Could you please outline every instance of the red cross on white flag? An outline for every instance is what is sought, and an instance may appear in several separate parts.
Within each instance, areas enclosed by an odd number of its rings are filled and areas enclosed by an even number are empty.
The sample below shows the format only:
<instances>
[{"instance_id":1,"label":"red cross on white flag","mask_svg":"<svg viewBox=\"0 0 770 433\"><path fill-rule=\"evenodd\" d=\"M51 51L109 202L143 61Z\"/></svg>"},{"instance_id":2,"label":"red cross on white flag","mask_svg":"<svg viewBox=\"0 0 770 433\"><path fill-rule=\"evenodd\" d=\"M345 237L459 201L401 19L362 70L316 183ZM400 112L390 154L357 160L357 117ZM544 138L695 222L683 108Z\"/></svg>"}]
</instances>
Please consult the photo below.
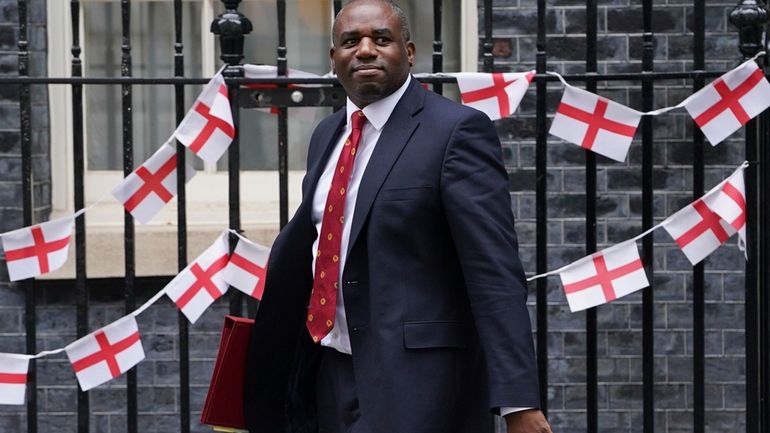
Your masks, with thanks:
<instances>
[{"instance_id":1,"label":"red cross on white flag","mask_svg":"<svg viewBox=\"0 0 770 433\"><path fill-rule=\"evenodd\" d=\"M733 228L739 234L739 248L745 252L746 238L746 207L744 173L744 167L741 167L722 184L709 193L704 199L710 209L711 209Z\"/></svg>"},{"instance_id":2,"label":"red cross on white flag","mask_svg":"<svg viewBox=\"0 0 770 433\"><path fill-rule=\"evenodd\" d=\"M142 346L137 324L134 316L126 316L68 345L65 350L75 372L82 391L86 391L111 380L126 372L145 358L145 354Z\"/></svg>"},{"instance_id":3,"label":"red cross on white flag","mask_svg":"<svg viewBox=\"0 0 770 433\"><path fill-rule=\"evenodd\" d=\"M759 68L754 60L750 60L725 74L687 99L684 104L686 109L712 145L717 145L731 134L770 106L770 83L765 79L763 71Z\"/></svg>"},{"instance_id":4,"label":"red cross on white flag","mask_svg":"<svg viewBox=\"0 0 770 433\"><path fill-rule=\"evenodd\" d=\"M25 402L25 395L29 362L29 356L16 354L0 353L0 404L13 405L23 405Z\"/></svg>"},{"instance_id":5,"label":"red cross on white flag","mask_svg":"<svg viewBox=\"0 0 770 433\"><path fill-rule=\"evenodd\" d=\"M732 227L710 208L703 199L698 199L671 216L662 223L663 228L668 232L693 265L697 264L728 240L731 235L735 233L735 229Z\"/></svg>"},{"instance_id":6,"label":"red cross on white flag","mask_svg":"<svg viewBox=\"0 0 770 433\"><path fill-rule=\"evenodd\" d=\"M255 244L247 240L240 238L236 247L224 272L224 279L230 285L256 299L261 299L264 289L267 264L270 249L261 245Z\"/></svg>"},{"instance_id":7,"label":"red cross on white flag","mask_svg":"<svg viewBox=\"0 0 770 433\"><path fill-rule=\"evenodd\" d=\"M207 84L191 109L179 125L175 133L176 138L205 161L211 164L216 163L235 137L235 132L227 87L222 76L218 73Z\"/></svg>"},{"instance_id":8,"label":"red cross on white flag","mask_svg":"<svg viewBox=\"0 0 770 433\"><path fill-rule=\"evenodd\" d=\"M190 322L194 323L211 304L225 293L229 287L223 277L223 271L228 262L229 254L229 247L227 236L223 234L207 249L174 278L164 289L166 294L186 316Z\"/></svg>"},{"instance_id":9,"label":"red cross on white flag","mask_svg":"<svg viewBox=\"0 0 770 433\"><path fill-rule=\"evenodd\" d=\"M560 272L560 276L571 312L579 311L612 301L626 295L649 286L649 284L635 241L630 241L599 252L578 261L569 266Z\"/></svg>"},{"instance_id":10,"label":"red cross on white flag","mask_svg":"<svg viewBox=\"0 0 770 433\"><path fill-rule=\"evenodd\" d=\"M147 223L177 194L177 152L170 144L163 144L160 149L139 167L125 178L117 187L113 189L112 194L134 217L138 221L143 224ZM187 182L197 173L191 165L185 163L185 174Z\"/></svg>"},{"instance_id":11,"label":"red cross on white flag","mask_svg":"<svg viewBox=\"0 0 770 433\"><path fill-rule=\"evenodd\" d=\"M2 234L2 242L10 280L16 281L45 274L59 269L67 260L69 243L73 227L74 218L71 216Z\"/></svg>"},{"instance_id":12,"label":"red cross on white flag","mask_svg":"<svg viewBox=\"0 0 770 433\"><path fill-rule=\"evenodd\" d=\"M620 162L625 161L628 151L641 118L641 113L597 95L571 86L566 86L561 102L558 107L549 132L553 135Z\"/></svg>"},{"instance_id":13,"label":"red cross on white flag","mask_svg":"<svg viewBox=\"0 0 770 433\"><path fill-rule=\"evenodd\" d=\"M463 104L477 109L487 114L491 120L495 120L510 116L518 107L534 75L534 70L523 73L455 73L450 75L456 77Z\"/></svg>"}]
</instances>

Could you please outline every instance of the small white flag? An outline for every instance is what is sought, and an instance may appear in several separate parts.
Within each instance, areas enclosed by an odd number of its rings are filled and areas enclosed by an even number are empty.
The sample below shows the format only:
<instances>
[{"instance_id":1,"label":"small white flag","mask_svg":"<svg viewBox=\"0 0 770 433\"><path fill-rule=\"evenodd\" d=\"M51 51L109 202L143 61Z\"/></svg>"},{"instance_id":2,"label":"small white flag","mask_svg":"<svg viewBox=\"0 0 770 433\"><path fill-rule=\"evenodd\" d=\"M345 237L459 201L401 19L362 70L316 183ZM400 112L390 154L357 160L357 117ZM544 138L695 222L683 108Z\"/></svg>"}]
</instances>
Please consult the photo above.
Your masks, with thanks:
<instances>
[{"instance_id":1,"label":"small white flag","mask_svg":"<svg viewBox=\"0 0 770 433\"><path fill-rule=\"evenodd\" d=\"M29 356L16 354L0 353L0 404L13 405L21 405L25 404L25 395L29 362Z\"/></svg>"},{"instance_id":2,"label":"small white flag","mask_svg":"<svg viewBox=\"0 0 770 433\"><path fill-rule=\"evenodd\" d=\"M163 144L160 149L139 167L125 178L118 186L113 189L112 194L134 217L138 221L143 224L148 223L177 193L177 151L168 144ZM185 163L185 176L187 183L197 173L191 165Z\"/></svg>"},{"instance_id":3,"label":"small white flag","mask_svg":"<svg viewBox=\"0 0 770 433\"><path fill-rule=\"evenodd\" d=\"M621 162L625 161L630 146L641 118L641 113L597 95L578 88L567 86L557 110L550 129L550 134L617 161Z\"/></svg>"},{"instance_id":4,"label":"small white flag","mask_svg":"<svg viewBox=\"0 0 770 433\"><path fill-rule=\"evenodd\" d=\"M261 299L264 289L267 264L270 249L261 245L255 244L242 238L240 238L234 251L224 272L224 279L230 285L256 299Z\"/></svg>"},{"instance_id":5,"label":"small white flag","mask_svg":"<svg viewBox=\"0 0 770 433\"><path fill-rule=\"evenodd\" d=\"M699 263L725 242L735 233L734 229L708 206L703 199L698 199L671 216L662 223L663 228L667 231L693 265Z\"/></svg>"},{"instance_id":6,"label":"small white flag","mask_svg":"<svg viewBox=\"0 0 770 433\"><path fill-rule=\"evenodd\" d=\"M227 87L220 73L218 73L207 84L191 109L179 125L175 133L176 138L206 162L214 165L229 146L235 136L235 132Z\"/></svg>"},{"instance_id":7,"label":"small white flag","mask_svg":"<svg viewBox=\"0 0 770 433\"><path fill-rule=\"evenodd\" d=\"M515 112L527 90L530 83L535 75L535 71L520 73L456 73L448 74L456 78L463 104L484 112L492 121L509 116Z\"/></svg>"},{"instance_id":8,"label":"small white flag","mask_svg":"<svg viewBox=\"0 0 770 433\"><path fill-rule=\"evenodd\" d=\"M742 251L746 252L746 199L744 175L745 168L741 167L734 173L720 186L706 196L704 200L712 210L738 232L739 238L738 246Z\"/></svg>"},{"instance_id":9,"label":"small white flag","mask_svg":"<svg viewBox=\"0 0 770 433\"><path fill-rule=\"evenodd\" d=\"M579 260L560 272L560 276L571 311L575 312L613 301L618 298L649 286L649 284L635 241L628 241Z\"/></svg>"},{"instance_id":10,"label":"small white flag","mask_svg":"<svg viewBox=\"0 0 770 433\"><path fill-rule=\"evenodd\" d=\"M69 216L2 234L2 240L10 281L16 281L45 274L59 269L67 260L69 243L73 229L74 217Z\"/></svg>"},{"instance_id":11,"label":"small white flag","mask_svg":"<svg viewBox=\"0 0 770 433\"><path fill-rule=\"evenodd\" d=\"M121 375L143 360L145 356L135 318L131 316L126 316L68 345L65 350L78 379L81 389L85 391L107 382Z\"/></svg>"},{"instance_id":12,"label":"small white flag","mask_svg":"<svg viewBox=\"0 0 770 433\"><path fill-rule=\"evenodd\" d=\"M223 271L228 262L229 254L229 246L227 237L224 233L218 237L214 243L174 278L164 289L166 294L186 316L190 322L194 323L211 304L225 293L229 287L223 277Z\"/></svg>"},{"instance_id":13,"label":"small white flag","mask_svg":"<svg viewBox=\"0 0 770 433\"><path fill-rule=\"evenodd\" d=\"M749 60L738 67L728 72L693 95L685 101L685 108L712 145L717 145L731 134L770 106L770 86L763 73L754 60Z\"/></svg>"}]
</instances>

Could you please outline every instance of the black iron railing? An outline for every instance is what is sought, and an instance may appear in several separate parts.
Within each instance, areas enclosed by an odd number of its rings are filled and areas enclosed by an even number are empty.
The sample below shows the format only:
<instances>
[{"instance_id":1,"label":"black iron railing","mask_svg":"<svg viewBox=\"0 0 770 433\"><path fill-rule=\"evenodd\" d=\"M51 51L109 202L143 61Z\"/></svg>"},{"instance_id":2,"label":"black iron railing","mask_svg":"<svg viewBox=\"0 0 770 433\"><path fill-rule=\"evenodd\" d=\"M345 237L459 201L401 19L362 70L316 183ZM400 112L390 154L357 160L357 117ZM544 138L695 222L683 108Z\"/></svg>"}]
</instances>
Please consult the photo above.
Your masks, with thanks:
<instances>
[{"instance_id":1,"label":"black iron railing","mask_svg":"<svg viewBox=\"0 0 770 433\"><path fill-rule=\"evenodd\" d=\"M126 175L133 170L132 88L144 85L174 86L176 121L182 121L189 102L184 100L184 86L204 84L207 79L185 77L182 0L174 0L174 78L137 78L132 76L130 0L121 0L121 76L115 78L83 77L79 31L82 3L71 0L72 45L71 78L28 76L27 1L19 0L18 77L0 77L0 84L14 84L19 86L24 225L34 223L30 86L60 84L72 88L74 188L74 208L85 207L84 111L83 87L94 85L120 86L122 92L123 168ZM770 225L770 175L761 168L770 166L770 116L766 113L746 125L746 159L753 163L746 171L749 255L745 278L746 352L746 432L770 433L770 269L770 246L765 231ZM289 214L288 108L300 105L342 105L320 97L318 88L297 89L307 95L298 103L285 91L289 84L338 84L334 78L295 79L287 77L286 0L276 0L278 14L277 79L243 79L243 37L249 33L251 24L237 9L240 0L224 0L225 12L217 17L212 29L219 37L236 126L239 110L264 105L240 88L241 83L277 84L277 88L259 90L269 95L270 105L279 106L277 139L281 228L287 223ZM168 277L150 278L136 276L133 218L125 212L124 229L125 277L116 279L88 279L86 267L85 214L76 220L75 252L76 276L74 280L27 280L18 285L25 295L26 352L36 354L36 294L43 290L74 290L76 294L77 337L88 334L89 295L122 286L126 312L134 310L138 298L145 298L168 281ZM585 0L586 32L585 73L564 75L567 80L583 83L589 91L596 91L600 82L634 81L641 86L641 110L653 110L655 82L674 79L691 80L693 92L705 86L706 79L718 76L724 71L705 71L705 0L693 0L693 72L655 72L652 0L642 0L643 23L641 73L599 73L597 50L597 0ZM535 191L536 200L535 273L548 272L548 140L547 83L556 79L545 74L548 67L546 28L546 0L538 0L535 63L536 120ZM692 388L693 432L705 432L704 289L706 284L703 264L693 267ZM654 286L644 290L642 305L642 332L643 432L655 432L655 407ZM586 425L574 427L592 433L599 432L598 345L597 309L590 309L586 315ZM730 18L740 30L741 53L748 58L767 45L764 31L767 14L762 4L744 0ZM655 133L651 117L644 117L641 125L642 229L653 227L653 152ZM178 323L180 432L191 431L189 331L187 319L180 313ZM541 387L548 390L548 285L544 278L533 284L536 295L536 342ZM585 253L597 251L597 161L594 153L587 152L585 158ZM178 143L177 183L178 187L178 269L187 265L187 230L184 147ZM229 188L229 226L240 230L240 140L237 134L228 152ZM695 198L702 196L705 184L704 137L696 128L692 138L693 159L692 193ZM480 0L483 6L482 70L494 72L492 0ZM434 0L433 72L443 72L442 0ZM36 366L32 360L28 381L27 432L36 433L38 413ZM136 370L127 375L127 431L139 431ZM89 393L77 392L77 431L82 433L94 430L90 423ZM654 284L655 247L652 235L643 239L642 257L649 280ZM245 302L239 292L231 291L229 298L231 313L241 315L245 303L250 316L256 313L257 303ZM430 75L422 79L438 93L454 79ZM542 410L548 411L548 392L542 392ZM334 12L341 10L342 1L333 1Z\"/></svg>"}]
</instances>

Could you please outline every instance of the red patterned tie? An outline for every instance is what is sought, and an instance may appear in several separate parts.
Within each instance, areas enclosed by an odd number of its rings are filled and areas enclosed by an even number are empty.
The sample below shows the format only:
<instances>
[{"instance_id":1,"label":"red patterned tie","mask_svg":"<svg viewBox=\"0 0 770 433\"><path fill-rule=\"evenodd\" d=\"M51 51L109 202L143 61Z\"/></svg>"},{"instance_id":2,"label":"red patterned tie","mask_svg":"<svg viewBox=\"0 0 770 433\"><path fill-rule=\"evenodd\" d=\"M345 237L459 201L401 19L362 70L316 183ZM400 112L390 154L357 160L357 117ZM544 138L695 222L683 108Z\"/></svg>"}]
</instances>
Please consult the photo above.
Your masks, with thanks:
<instances>
[{"instance_id":1,"label":"red patterned tie","mask_svg":"<svg viewBox=\"0 0 770 433\"><path fill-rule=\"evenodd\" d=\"M323 215L316 260L314 281L309 304L306 324L312 338L317 343L323 339L333 328L336 311L337 290L340 271L340 255L344 218L344 210L346 194L356 154L366 119L363 112L359 110L353 113L351 120L352 130L341 151L331 183Z\"/></svg>"}]
</instances>

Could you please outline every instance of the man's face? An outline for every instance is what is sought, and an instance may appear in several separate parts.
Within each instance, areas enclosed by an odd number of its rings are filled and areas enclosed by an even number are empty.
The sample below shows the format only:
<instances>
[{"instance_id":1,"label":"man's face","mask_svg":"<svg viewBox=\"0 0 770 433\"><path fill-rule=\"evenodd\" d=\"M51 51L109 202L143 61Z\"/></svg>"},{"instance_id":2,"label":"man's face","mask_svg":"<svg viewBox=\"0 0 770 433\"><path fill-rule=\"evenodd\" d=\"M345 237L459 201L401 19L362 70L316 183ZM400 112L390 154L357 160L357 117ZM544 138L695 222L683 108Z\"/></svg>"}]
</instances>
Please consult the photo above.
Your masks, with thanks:
<instances>
[{"instance_id":1,"label":"man's face","mask_svg":"<svg viewBox=\"0 0 770 433\"><path fill-rule=\"evenodd\" d=\"M413 42L404 40L398 18L387 5L374 1L362 1L346 7L338 17L334 36L334 45L330 51L333 70L352 101L360 108L391 94L402 85L408 74L414 59L415 47Z\"/></svg>"}]
</instances>

